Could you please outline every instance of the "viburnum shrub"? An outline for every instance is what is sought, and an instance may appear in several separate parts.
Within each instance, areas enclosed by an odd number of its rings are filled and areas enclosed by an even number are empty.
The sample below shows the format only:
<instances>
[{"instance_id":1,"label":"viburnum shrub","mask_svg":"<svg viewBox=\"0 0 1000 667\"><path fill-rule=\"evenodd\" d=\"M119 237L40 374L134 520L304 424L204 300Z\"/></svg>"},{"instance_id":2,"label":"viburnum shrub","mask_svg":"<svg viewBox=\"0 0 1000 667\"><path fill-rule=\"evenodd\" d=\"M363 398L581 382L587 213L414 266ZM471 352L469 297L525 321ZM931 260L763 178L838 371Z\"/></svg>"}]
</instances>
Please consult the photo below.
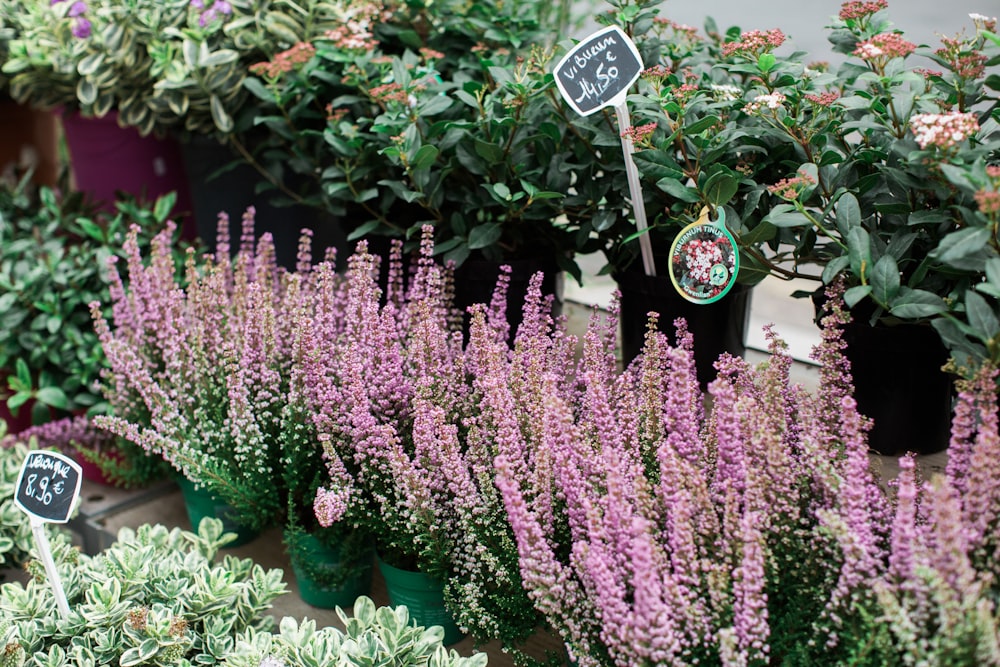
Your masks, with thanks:
<instances>
[{"instance_id":1,"label":"viburnum shrub","mask_svg":"<svg viewBox=\"0 0 1000 667\"><path fill-rule=\"evenodd\" d=\"M342 0L343 26L254 65L245 86L257 97L255 123L270 132L242 149L243 155L289 197L338 214L351 240L373 235L404 239L407 252L416 250L423 225L435 225L435 252L460 265L468 258L498 261L545 258L580 279L573 253L598 249L590 232L611 222L601 202L610 191L615 162L575 127L577 120L560 100L550 71L558 51L550 45L560 28L551 20L560 3L496 0L413 2ZM307 186L293 192L272 175L293 171Z\"/></svg>"},{"instance_id":2,"label":"viburnum shrub","mask_svg":"<svg viewBox=\"0 0 1000 667\"><path fill-rule=\"evenodd\" d=\"M535 605L564 640L577 664L629 666L675 664L746 665L799 664L822 665L999 664L997 592L1000 492L991 480L998 466L996 370L986 365L976 378L961 384L947 475L918 482L912 457L902 459L900 481L887 493L872 468L866 444L867 419L857 413L840 328L850 317L833 293L814 358L820 365L820 385L813 395L789 380L792 359L772 332L770 357L758 367L726 355L718 361L719 376L703 395L694 372L688 335L675 347L651 327L643 353L624 373L615 370L615 337L591 325L575 383L566 383L564 368L544 369L528 383L490 382L484 403L514 405L518 385L531 387L535 400L530 411L511 411L496 431L495 474L519 548L521 576Z\"/></svg>"},{"instance_id":3,"label":"viburnum shrub","mask_svg":"<svg viewBox=\"0 0 1000 667\"><path fill-rule=\"evenodd\" d=\"M825 286L842 274L847 280L846 300L862 320L892 324L903 320L933 324L955 356L972 368L981 359L1000 360L1000 247L995 236L1000 160L1000 43L994 17L970 14L968 28L930 47L918 46L890 24L886 0L844 2L830 26L831 53L789 52L780 28L722 30L709 18L704 33L669 20L669 8L651 0L616 0L603 19L620 25L633 37L648 66L630 100L634 126L635 161L644 179L653 246L665 252L680 226L697 218L702 208L724 209L726 224L737 239L741 254L740 282L754 284L767 275L812 278ZM604 234L611 268L620 270L638 257L635 229L624 217ZM842 63L830 65L831 54Z\"/></svg>"}]
</instances>

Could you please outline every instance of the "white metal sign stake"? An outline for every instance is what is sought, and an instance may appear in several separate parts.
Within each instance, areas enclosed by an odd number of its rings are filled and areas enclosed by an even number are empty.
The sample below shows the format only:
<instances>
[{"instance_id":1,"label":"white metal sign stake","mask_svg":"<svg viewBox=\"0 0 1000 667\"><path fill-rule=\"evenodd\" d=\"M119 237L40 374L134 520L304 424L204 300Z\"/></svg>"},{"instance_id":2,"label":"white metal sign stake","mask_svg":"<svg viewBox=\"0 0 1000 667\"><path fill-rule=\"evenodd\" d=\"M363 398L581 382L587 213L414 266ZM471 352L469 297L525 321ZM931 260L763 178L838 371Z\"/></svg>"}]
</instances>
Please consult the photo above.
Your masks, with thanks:
<instances>
[{"instance_id":1,"label":"white metal sign stake","mask_svg":"<svg viewBox=\"0 0 1000 667\"><path fill-rule=\"evenodd\" d=\"M610 26L594 33L582 41L559 61L553 70L556 83L563 98L579 115L586 116L608 106L614 106L617 117L630 193L637 229L643 233L647 228L647 224L639 174L633 159L634 148L628 132L631 127L626 101L628 90L640 76L642 69L642 59L631 39L618 26ZM649 235L644 233L639 236L640 249L646 275L655 276L656 272Z\"/></svg>"},{"instance_id":2,"label":"white metal sign stake","mask_svg":"<svg viewBox=\"0 0 1000 667\"><path fill-rule=\"evenodd\" d=\"M632 201L637 230L641 232L647 229L647 223L641 186L638 170L633 159L634 147L628 131L631 127L630 120L626 104L622 103L614 107L618 121L620 131L627 178ZM650 238L648 234L643 234L638 238L644 270L647 276L655 276L656 272Z\"/></svg>"},{"instance_id":3,"label":"white metal sign stake","mask_svg":"<svg viewBox=\"0 0 1000 667\"><path fill-rule=\"evenodd\" d=\"M44 527L44 522L32 516L30 520L33 534L53 592L60 615L64 618L68 617L70 611L67 598L51 553L51 548Z\"/></svg>"}]
</instances>

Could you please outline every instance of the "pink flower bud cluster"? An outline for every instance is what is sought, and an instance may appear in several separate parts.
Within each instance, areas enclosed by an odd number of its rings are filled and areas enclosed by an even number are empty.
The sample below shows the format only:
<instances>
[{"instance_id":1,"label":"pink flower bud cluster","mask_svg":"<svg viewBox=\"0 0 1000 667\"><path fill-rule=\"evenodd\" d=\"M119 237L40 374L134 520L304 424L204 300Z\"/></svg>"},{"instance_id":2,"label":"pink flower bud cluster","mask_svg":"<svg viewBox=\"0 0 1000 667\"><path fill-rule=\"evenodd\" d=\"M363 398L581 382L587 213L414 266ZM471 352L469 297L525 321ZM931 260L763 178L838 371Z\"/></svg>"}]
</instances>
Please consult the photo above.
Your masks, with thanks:
<instances>
[{"instance_id":1,"label":"pink flower bud cluster","mask_svg":"<svg viewBox=\"0 0 1000 667\"><path fill-rule=\"evenodd\" d=\"M734 55L738 55L749 58L755 58L763 53L769 52L781 46L785 40L785 35L779 28L766 31L754 30L741 33L739 42L728 42L723 45L723 56L728 57Z\"/></svg>"},{"instance_id":2,"label":"pink flower bud cluster","mask_svg":"<svg viewBox=\"0 0 1000 667\"><path fill-rule=\"evenodd\" d=\"M897 33L882 33L862 42L854 49L853 54L864 60L883 66L889 60L896 58L904 58L913 52L916 48L915 44L906 40Z\"/></svg>"},{"instance_id":3,"label":"pink flower bud cluster","mask_svg":"<svg viewBox=\"0 0 1000 667\"><path fill-rule=\"evenodd\" d=\"M888 0L874 0L865 2L861 0L850 0L842 5L838 15L841 21L847 21L865 18L874 14L888 7Z\"/></svg>"},{"instance_id":4,"label":"pink flower bud cluster","mask_svg":"<svg viewBox=\"0 0 1000 667\"><path fill-rule=\"evenodd\" d=\"M271 61L255 63L248 68L250 72L259 76L264 76L270 79L277 79L281 74L289 72L310 61L317 51L312 44L306 42L301 42L275 56Z\"/></svg>"}]
</instances>

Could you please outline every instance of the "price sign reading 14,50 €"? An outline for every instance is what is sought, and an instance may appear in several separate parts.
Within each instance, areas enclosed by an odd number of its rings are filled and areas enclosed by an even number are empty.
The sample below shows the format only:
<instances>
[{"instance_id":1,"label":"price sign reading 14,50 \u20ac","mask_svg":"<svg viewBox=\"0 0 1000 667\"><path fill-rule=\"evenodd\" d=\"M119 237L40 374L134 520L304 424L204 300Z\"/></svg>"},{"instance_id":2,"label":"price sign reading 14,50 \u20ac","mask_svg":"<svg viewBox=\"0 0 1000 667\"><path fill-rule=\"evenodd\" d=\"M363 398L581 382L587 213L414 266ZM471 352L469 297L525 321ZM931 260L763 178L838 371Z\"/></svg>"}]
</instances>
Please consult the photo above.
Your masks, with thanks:
<instances>
[{"instance_id":1,"label":"price sign reading 14,50 \u20ac","mask_svg":"<svg viewBox=\"0 0 1000 667\"><path fill-rule=\"evenodd\" d=\"M634 148L628 134L630 123L626 102L628 90L640 77L643 67L641 56L631 39L617 26L610 26L594 33L579 43L558 62L553 70L555 82L564 100L580 115L586 116L606 107L614 107L621 135L627 177L637 229L643 232L647 226L638 171L632 158ZM646 276L655 276L656 272L649 234L641 234L639 241Z\"/></svg>"},{"instance_id":2,"label":"price sign reading 14,50 \u20ac","mask_svg":"<svg viewBox=\"0 0 1000 667\"><path fill-rule=\"evenodd\" d=\"M82 479L80 465L56 451L32 451L27 454L16 487L15 504L30 516L43 522L65 523L69 520L75 499L79 494Z\"/></svg>"},{"instance_id":3,"label":"price sign reading 14,50 \u20ac","mask_svg":"<svg viewBox=\"0 0 1000 667\"><path fill-rule=\"evenodd\" d=\"M642 70L642 60L635 45L621 29L615 25L592 34L559 61L554 70L555 79L562 96L578 114L586 116L608 106L617 106L623 103L628 90L638 79Z\"/></svg>"}]
</instances>

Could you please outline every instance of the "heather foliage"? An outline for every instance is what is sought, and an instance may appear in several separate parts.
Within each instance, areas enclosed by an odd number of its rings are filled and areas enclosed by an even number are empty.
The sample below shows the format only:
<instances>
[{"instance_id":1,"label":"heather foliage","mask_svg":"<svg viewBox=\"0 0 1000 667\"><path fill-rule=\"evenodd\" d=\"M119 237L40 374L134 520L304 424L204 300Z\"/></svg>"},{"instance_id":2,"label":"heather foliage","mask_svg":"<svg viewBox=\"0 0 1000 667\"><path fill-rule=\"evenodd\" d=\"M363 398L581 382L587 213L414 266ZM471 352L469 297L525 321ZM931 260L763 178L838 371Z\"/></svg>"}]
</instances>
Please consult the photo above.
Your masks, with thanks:
<instances>
[{"instance_id":1,"label":"heather foliage","mask_svg":"<svg viewBox=\"0 0 1000 667\"><path fill-rule=\"evenodd\" d=\"M295 327L318 304L336 291L330 262L312 269L307 243L303 244L296 273L277 268L272 243L267 235L254 247L253 210L247 210L239 252L230 259L227 219L220 219L217 253L199 266L193 253L188 254L184 289L177 284L173 270L167 234L156 238L147 263L138 249L134 231L126 241L128 288L123 287L121 276L112 285L112 325L93 307L97 330L111 369L105 375L105 393L116 414L94 419L99 426L165 459L182 475L226 499L248 526L260 528L276 522L290 502L312 494L306 488L322 470L314 433L297 396L302 381L292 358L301 351Z\"/></svg>"},{"instance_id":2,"label":"heather foliage","mask_svg":"<svg viewBox=\"0 0 1000 667\"><path fill-rule=\"evenodd\" d=\"M575 385L563 383L564 370L556 366L540 376L547 390L497 438L496 476L517 541L523 580L536 607L563 638L580 665L945 664L997 664L996 565L1000 496L991 482L997 454L995 371L988 371L963 387L954 443L956 456L946 478L919 485L907 458L895 506L879 486L867 456L866 419L857 413L838 328L848 317L836 301L824 321L824 336L814 355L821 364L821 386L812 396L789 380L791 358L772 334L770 360L756 368L735 357L719 359L720 377L710 385L707 412L692 367L689 336L676 348L651 328L643 355L624 373L614 372L613 339L589 329ZM511 389L494 382L493 395L511 397Z\"/></svg>"},{"instance_id":3,"label":"heather foliage","mask_svg":"<svg viewBox=\"0 0 1000 667\"><path fill-rule=\"evenodd\" d=\"M310 393L331 479L316 497L316 515L324 525L346 520L367 528L375 536L380 556L393 565L419 568L445 582L446 603L459 624L480 640L499 639L510 649L537 630L541 619L522 590L512 535L492 477L493 438L500 422L514 415L513 406L488 406L478 381L469 381L484 365L506 364L505 284L502 280L488 313L482 306L475 316L469 349L465 352L450 302L449 271L432 260L431 228L426 228L414 272L404 281L400 243L394 244L385 294L376 282L378 263L363 244L349 262L343 318L318 316L314 353L306 355ZM499 371L491 379L506 382L512 378Z\"/></svg>"}]
</instances>

